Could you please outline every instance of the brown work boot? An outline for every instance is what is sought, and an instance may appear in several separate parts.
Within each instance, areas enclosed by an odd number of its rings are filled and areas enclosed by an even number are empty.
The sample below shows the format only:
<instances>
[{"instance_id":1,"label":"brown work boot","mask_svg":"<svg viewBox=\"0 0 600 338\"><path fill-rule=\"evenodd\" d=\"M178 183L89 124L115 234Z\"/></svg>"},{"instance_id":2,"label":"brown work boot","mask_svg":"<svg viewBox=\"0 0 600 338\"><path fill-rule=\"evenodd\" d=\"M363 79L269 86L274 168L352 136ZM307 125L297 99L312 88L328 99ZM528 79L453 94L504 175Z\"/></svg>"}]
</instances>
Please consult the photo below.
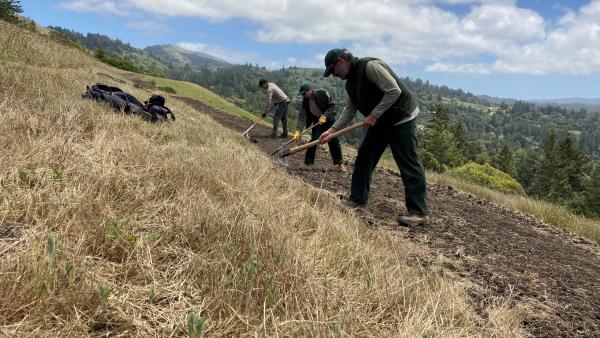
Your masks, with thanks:
<instances>
[{"instance_id":1,"label":"brown work boot","mask_svg":"<svg viewBox=\"0 0 600 338\"><path fill-rule=\"evenodd\" d=\"M400 225L407 226L418 226L425 225L427 224L429 220L427 215L408 215L406 216L401 216L398 218L398 222Z\"/></svg>"},{"instance_id":2,"label":"brown work boot","mask_svg":"<svg viewBox=\"0 0 600 338\"><path fill-rule=\"evenodd\" d=\"M351 209L358 210L366 210L367 206L367 204L362 204L358 203L352 199L348 196L339 196L340 198L341 203L345 206Z\"/></svg>"},{"instance_id":3,"label":"brown work boot","mask_svg":"<svg viewBox=\"0 0 600 338\"><path fill-rule=\"evenodd\" d=\"M277 135L272 133L267 137L272 138L277 138Z\"/></svg>"},{"instance_id":4,"label":"brown work boot","mask_svg":"<svg viewBox=\"0 0 600 338\"><path fill-rule=\"evenodd\" d=\"M289 137L288 134L285 134L283 133L279 135L279 138L288 138Z\"/></svg>"},{"instance_id":5,"label":"brown work boot","mask_svg":"<svg viewBox=\"0 0 600 338\"><path fill-rule=\"evenodd\" d=\"M337 164L339 165L335 165L335 171L344 173L347 172L347 168L343 165L345 164Z\"/></svg>"}]
</instances>

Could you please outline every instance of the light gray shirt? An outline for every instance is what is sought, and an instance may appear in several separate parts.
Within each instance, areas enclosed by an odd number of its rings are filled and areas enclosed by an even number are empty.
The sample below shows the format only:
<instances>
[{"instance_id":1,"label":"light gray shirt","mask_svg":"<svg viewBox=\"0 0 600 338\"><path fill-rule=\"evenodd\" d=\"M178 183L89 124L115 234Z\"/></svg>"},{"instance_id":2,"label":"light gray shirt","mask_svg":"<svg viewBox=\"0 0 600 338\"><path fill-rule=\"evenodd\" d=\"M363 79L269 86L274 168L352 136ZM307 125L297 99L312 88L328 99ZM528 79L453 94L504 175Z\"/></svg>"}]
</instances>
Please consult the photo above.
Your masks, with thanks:
<instances>
[{"instance_id":1,"label":"light gray shirt","mask_svg":"<svg viewBox=\"0 0 600 338\"><path fill-rule=\"evenodd\" d=\"M269 82L266 90L267 92L267 100L264 111L266 113L270 112L274 105L284 102L288 102L289 100L288 96L279 88L276 84Z\"/></svg>"},{"instance_id":2,"label":"light gray shirt","mask_svg":"<svg viewBox=\"0 0 600 338\"><path fill-rule=\"evenodd\" d=\"M384 94L380 102L370 113L373 117L377 119L398 100L401 94L401 90L394 78L386 68L382 60L372 60L367 63L365 69L367 78L377 86ZM338 130L348 125L353 119L358 111L349 96L346 105L346 106L339 119L334 123L333 128ZM394 125L405 123L415 118L419 113L419 108L417 107L412 112Z\"/></svg>"}]
</instances>

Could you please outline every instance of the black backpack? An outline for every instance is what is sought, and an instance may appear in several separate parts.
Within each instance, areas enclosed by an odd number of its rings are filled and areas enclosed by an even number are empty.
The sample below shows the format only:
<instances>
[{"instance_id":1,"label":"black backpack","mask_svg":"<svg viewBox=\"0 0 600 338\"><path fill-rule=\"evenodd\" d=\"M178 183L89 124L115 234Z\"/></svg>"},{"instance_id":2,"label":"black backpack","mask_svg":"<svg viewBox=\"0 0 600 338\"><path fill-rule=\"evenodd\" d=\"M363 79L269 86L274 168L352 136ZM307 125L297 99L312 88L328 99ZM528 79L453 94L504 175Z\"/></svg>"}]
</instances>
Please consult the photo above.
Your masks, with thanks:
<instances>
[{"instance_id":1,"label":"black backpack","mask_svg":"<svg viewBox=\"0 0 600 338\"><path fill-rule=\"evenodd\" d=\"M154 94L156 95L152 95L145 103L148 107L148 105L153 105L164 106L165 104L165 99L163 96Z\"/></svg>"},{"instance_id":2,"label":"black backpack","mask_svg":"<svg viewBox=\"0 0 600 338\"><path fill-rule=\"evenodd\" d=\"M87 86L86 90L81 97L99 101L103 101L108 103L116 110L127 114L131 113L141 115L146 121L155 122L164 121L168 120L167 115L171 115L173 121L176 118L170 109L164 106L165 98L159 95L152 95L144 104L132 95L123 91L119 88L97 83L91 87Z\"/></svg>"},{"instance_id":3,"label":"black backpack","mask_svg":"<svg viewBox=\"0 0 600 338\"><path fill-rule=\"evenodd\" d=\"M146 109L144 105L136 98L132 95L127 93L116 87L112 87L98 83L91 87L87 86L86 90L82 95L82 97L100 101L108 102L114 109L127 114L131 113L136 114L144 114Z\"/></svg>"},{"instance_id":4,"label":"black backpack","mask_svg":"<svg viewBox=\"0 0 600 338\"><path fill-rule=\"evenodd\" d=\"M171 115L172 120L174 121L175 117L173 113L169 108L165 106L165 97L158 95L152 95L148 100L144 102L145 107L147 111L151 116L149 121L155 122L168 120L168 115Z\"/></svg>"}]
</instances>

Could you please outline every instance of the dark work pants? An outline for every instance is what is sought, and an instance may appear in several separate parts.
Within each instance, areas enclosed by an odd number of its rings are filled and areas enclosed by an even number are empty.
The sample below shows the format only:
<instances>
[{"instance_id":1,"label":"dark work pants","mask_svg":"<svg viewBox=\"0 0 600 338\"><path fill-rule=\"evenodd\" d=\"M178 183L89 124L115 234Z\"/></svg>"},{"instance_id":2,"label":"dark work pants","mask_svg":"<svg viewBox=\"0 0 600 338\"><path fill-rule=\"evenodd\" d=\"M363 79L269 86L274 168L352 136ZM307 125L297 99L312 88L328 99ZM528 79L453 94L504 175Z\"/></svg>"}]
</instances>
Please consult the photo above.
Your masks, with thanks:
<instances>
[{"instance_id":1,"label":"dark work pants","mask_svg":"<svg viewBox=\"0 0 600 338\"><path fill-rule=\"evenodd\" d=\"M273 124L272 135L276 135L278 130L279 122L281 119L283 131L283 135L288 135L288 128L287 119L289 102L284 102L274 106L275 112L273 120Z\"/></svg>"},{"instance_id":2,"label":"dark work pants","mask_svg":"<svg viewBox=\"0 0 600 338\"><path fill-rule=\"evenodd\" d=\"M400 171L405 190L405 202L407 210L410 215L428 215L428 209L426 199L426 183L424 170L417 153L416 123L414 119L400 125L383 129L378 129L369 128L358 151L352 176L351 191L351 199L360 204L366 204L369 196L372 174L379 160L385 149L389 145L396 163Z\"/></svg>"},{"instance_id":3,"label":"dark work pants","mask_svg":"<svg viewBox=\"0 0 600 338\"><path fill-rule=\"evenodd\" d=\"M328 143L329 148L333 163L337 165L342 163L342 152L340 143L337 137ZM334 124L335 120L328 120L324 124L315 126L311 131L311 142L318 139L321 135L324 132L328 129ZM314 164L317 146L309 148L306 152L304 162L306 164Z\"/></svg>"}]
</instances>

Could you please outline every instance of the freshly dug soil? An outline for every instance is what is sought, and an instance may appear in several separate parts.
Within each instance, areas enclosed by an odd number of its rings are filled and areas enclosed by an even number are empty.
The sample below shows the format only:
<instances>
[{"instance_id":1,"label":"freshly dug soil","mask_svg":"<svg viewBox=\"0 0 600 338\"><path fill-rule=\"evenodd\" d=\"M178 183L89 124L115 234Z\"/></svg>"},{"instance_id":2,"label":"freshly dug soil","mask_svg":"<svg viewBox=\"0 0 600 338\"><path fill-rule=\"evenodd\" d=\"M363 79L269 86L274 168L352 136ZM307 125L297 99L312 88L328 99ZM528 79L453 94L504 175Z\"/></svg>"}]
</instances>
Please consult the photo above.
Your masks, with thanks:
<instances>
[{"instance_id":1,"label":"freshly dug soil","mask_svg":"<svg viewBox=\"0 0 600 338\"><path fill-rule=\"evenodd\" d=\"M404 210L404 191L399 172L379 168L374 172L369 205L362 220L375 229L392 230L429 250L429 257L418 257L418 264L429 264L436 256L444 255L449 277L466 280L472 304L482 317L487 317L486 309L489 305L508 300L512 304L526 304L526 317L522 324L526 331L536 337L600 337L600 246L563 230L554 228L530 216L495 205L466 193L459 192L448 186L428 185L428 200L430 211L430 222L427 226L407 227L398 225L396 219ZM335 172L326 146L319 147L314 168L307 170L302 166L304 152L290 156L290 165L281 169L311 185L347 196L350 189L352 162L348 162L348 173ZM240 133L249 127L252 122L217 110L195 100L180 98L202 113L208 114L223 125ZM269 154L287 140L266 138L271 129L258 125L250 133L257 147Z\"/></svg>"}]
</instances>

